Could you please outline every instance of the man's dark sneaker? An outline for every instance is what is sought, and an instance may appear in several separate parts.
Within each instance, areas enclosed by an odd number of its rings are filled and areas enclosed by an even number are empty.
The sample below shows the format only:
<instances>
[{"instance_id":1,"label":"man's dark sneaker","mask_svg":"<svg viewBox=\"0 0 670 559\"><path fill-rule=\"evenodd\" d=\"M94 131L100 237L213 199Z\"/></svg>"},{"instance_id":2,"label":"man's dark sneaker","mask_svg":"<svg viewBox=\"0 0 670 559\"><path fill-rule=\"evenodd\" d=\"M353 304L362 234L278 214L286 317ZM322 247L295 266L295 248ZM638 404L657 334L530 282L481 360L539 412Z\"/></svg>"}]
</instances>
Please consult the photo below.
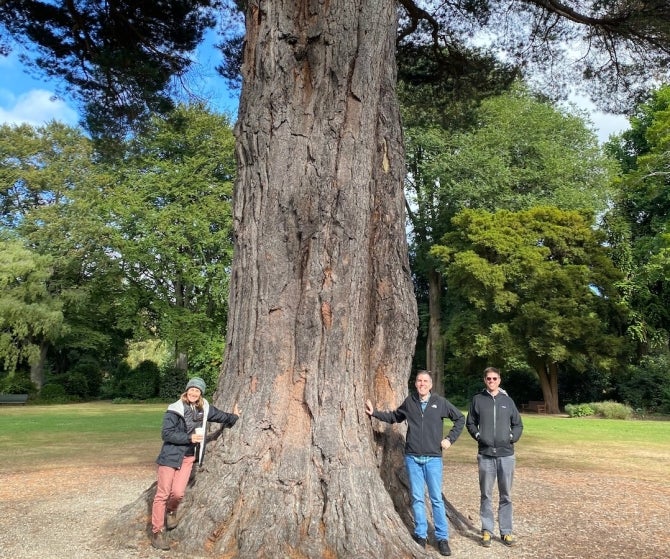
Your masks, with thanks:
<instances>
[{"instance_id":1,"label":"man's dark sneaker","mask_svg":"<svg viewBox=\"0 0 670 559\"><path fill-rule=\"evenodd\" d=\"M492 536L491 538L491 533L486 530L483 530L482 533L481 540L481 544L483 547L487 547L487 548L491 546Z\"/></svg>"},{"instance_id":2,"label":"man's dark sneaker","mask_svg":"<svg viewBox=\"0 0 670 559\"><path fill-rule=\"evenodd\" d=\"M509 547L516 545L516 538L511 534L506 534L501 536L502 543Z\"/></svg>"},{"instance_id":3,"label":"man's dark sneaker","mask_svg":"<svg viewBox=\"0 0 670 559\"><path fill-rule=\"evenodd\" d=\"M179 510L175 511L171 511L167 512L166 517L166 524L167 530L172 530L177 527L182 517L183 511Z\"/></svg>"},{"instance_id":4,"label":"man's dark sneaker","mask_svg":"<svg viewBox=\"0 0 670 559\"><path fill-rule=\"evenodd\" d=\"M165 535L165 530L160 531L152 534L151 541L152 546L157 549L164 550L170 550L170 546Z\"/></svg>"},{"instance_id":5,"label":"man's dark sneaker","mask_svg":"<svg viewBox=\"0 0 670 559\"><path fill-rule=\"evenodd\" d=\"M415 534L412 535L414 536L412 536L415 542L423 548L425 549L427 540L425 539L427 538L420 537Z\"/></svg>"},{"instance_id":6,"label":"man's dark sneaker","mask_svg":"<svg viewBox=\"0 0 670 559\"><path fill-rule=\"evenodd\" d=\"M444 556L449 556L451 555L451 551L449 545L448 540L442 540L438 541L438 549L441 555Z\"/></svg>"}]
</instances>

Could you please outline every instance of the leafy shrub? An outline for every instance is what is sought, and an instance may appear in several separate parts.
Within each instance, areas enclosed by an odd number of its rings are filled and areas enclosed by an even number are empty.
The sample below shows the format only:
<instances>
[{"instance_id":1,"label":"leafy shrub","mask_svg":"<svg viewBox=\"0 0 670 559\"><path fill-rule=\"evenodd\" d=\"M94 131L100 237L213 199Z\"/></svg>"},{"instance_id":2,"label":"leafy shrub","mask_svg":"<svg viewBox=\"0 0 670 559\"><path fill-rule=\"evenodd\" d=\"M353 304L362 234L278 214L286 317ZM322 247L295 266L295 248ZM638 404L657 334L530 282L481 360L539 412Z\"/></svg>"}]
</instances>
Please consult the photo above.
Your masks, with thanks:
<instances>
[{"instance_id":1,"label":"leafy shrub","mask_svg":"<svg viewBox=\"0 0 670 559\"><path fill-rule=\"evenodd\" d=\"M84 398L88 397L89 393L89 388L87 376L82 370L77 370L75 369L67 374L66 379L66 390L68 394Z\"/></svg>"},{"instance_id":2,"label":"leafy shrub","mask_svg":"<svg viewBox=\"0 0 670 559\"><path fill-rule=\"evenodd\" d=\"M101 365L97 360L90 356L84 356L73 365L68 371L64 382L63 383L68 394L76 395L84 399L98 397L102 383L102 378Z\"/></svg>"},{"instance_id":3,"label":"leafy shrub","mask_svg":"<svg viewBox=\"0 0 670 559\"><path fill-rule=\"evenodd\" d=\"M633 410L631 407L621 403L612 401L606 401L602 402L596 402L576 404L567 404L564 411L571 417L575 417L596 416L607 419L630 419L633 415Z\"/></svg>"},{"instance_id":4,"label":"leafy shrub","mask_svg":"<svg viewBox=\"0 0 670 559\"><path fill-rule=\"evenodd\" d=\"M42 405L63 404L73 403L82 401L81 397L76 395L68 394L67 391L63 385L58 383L51 382L43 386L43 387L34 401L34 403Z\"/></svg>"},{"instance_id":5,"label":"leafy shrub","mask_svg":"<svg viewBox=\"0 0 670 559\"><path fill-rule=\"evenodd\" d=\"M154 362L150 360L144 360L131 370L128 376L122 383L125 389L121 395L130 398L144 400L154 397L158 394L160 379L160 371L158 365Z\"/></svg>"},{"instance_id":6,"label":"leafy shrub","mask_svg":"<svg viewBox=\"0 0 670 559\"><path fill-rule=\"evenodd\" d=\"M105 377L100 389L100 398L103 399L112 400L119 397L125 397L125 394L121 394L121 391L124 390L124 382L131 376L132 367L125 361L120 361L112 371Z\"/></svg>"},{"instance_id":7,"label":"leafy shrub","mask_svg":"<svg viewBox=\"0 0 670 559\"><path fill-rule=\"evenodd\" d=\"M617 387L620 399L628 404L633 408L653 413L670 413L670 357L666 355L646 356L638 365L629 366Z\"/></svg>"},{"instance_id":8,"label":"leafy shrub","mask_svg":"<svg viewBox=\"0 0 670 559\"><path fill-rule=\"evenodd\" d=\"M166 367L161 373L159 396L163 399L173 400L179 397L183 392L188 380L188 376L184 370L172 367Z\"/></svg>"},{"instance_id":9,"label":"leafy shrub","mask_svg":"<svg viewBox=\"0 0 670 559\"><path fill-rule=\"evenodd\" d=\"M592 404L583 403L581 404L567 404L565 407L565 412L571 417L582 417L595 415L595 411L591 405Z\"/></svg>"},{"instance_id":10,"label":"leafy shrub","mask_svg":"<svg viewBox=\"0 0 670 559\"><path fill-rule=\"evenodd\" d=\"M633 415L633 410L631 407L621 403L612 401L606 401L604 402L598 402L590 404L598 416L608 419L630 419Z\"/></svg>"},{"instance_id":11,"label":"leafy shrub","mask_svg":"<svg viewBox=\"0 0 670 559\"><path fill-rule=\"evenodd\" d=\"M0 393L11 394L34 394L36 391L36 387L27 374L17 373L11 376L8 376L0 380Z\"/></svg>"},{"instance_id":12,"label":"leafy shrub","mask_svg":"<svg viewBox=\"0 0 670 559\"><path fill-rule=\"evenodd\" d=\"M43 400L56 400L64 398L66 395L66 391L64 387L60 384L52 383L54 384L46 384L41 390L39 394L39 398Z\"/></svg>"}]
</instances>

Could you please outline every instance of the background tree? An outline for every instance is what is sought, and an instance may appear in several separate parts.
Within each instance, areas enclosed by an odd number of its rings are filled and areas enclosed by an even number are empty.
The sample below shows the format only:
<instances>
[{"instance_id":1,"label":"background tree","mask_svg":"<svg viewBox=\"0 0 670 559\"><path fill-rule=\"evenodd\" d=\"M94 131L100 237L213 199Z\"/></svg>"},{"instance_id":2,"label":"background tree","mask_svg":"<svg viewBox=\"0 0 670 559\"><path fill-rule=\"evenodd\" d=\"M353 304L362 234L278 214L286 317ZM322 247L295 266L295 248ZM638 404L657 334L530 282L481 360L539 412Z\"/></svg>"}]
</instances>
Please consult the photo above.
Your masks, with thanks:
<instances>
[{"instance_id":1,"label":"background tree","mask_svg":"<svg viewBox=\"0 0 670 559\"><path fill-rule=\"evenodd\" d=\"M27 372L40 361L42 348L60 335L65 327L62 310L62 302L50 292L49 281L53 272L49 257L40 255L26 249L20 241L2 240L0 244L0 360L2 375L2 391L8 390L9 384L20 384L24 393L29 383L29 374L24 374L24 382L14 381L17 371Z\"/></svg>"},{"instance_id":2,"label":"background tree","mask_svg":"<svg viewBox=\"0 0 670 559\"><path fill-rule=\"evenodd\" d=\"M432 371L434 379L433 391L444 395L444 352L441 321L442 279L428 251L433 241L439 239L444 232L441 228L446 222L439 219L440 205L436 202L440 186L439 179L423 170L441 152L432 149L440 140L430 138L434 135L447 135L472 127L476 121L476 111L481 100L501 92L511 86L518 73L517 69L501 63L492 56L477 50L451 47L435 57L435 49L430 46L405 43L398 46L398 91L404 128L407 171L405 191L408 200L407 211L413 240L410 252L410 262L414 277L420 319L419 340L425 339L425 354L418 347L414 359L415 368Z\"/></svg>"},{"instance_id":3,"label":"background tree","mask_svg":"<svg viewBox=\"0 0 670 559\"><path fill-rule=\"evenodd\" d=\"M109 242L111 250L116 253L125 278L131 285L142 315L143 326L140 332L150 333L173 347L175 367L183 371L189 370L189 356L200 356L190 367L191 372L200 374L212 383L216 381L223 351L227 310L228 280L232 256L232 228L231 201L234 172L234 141L231 127L226 117L214 114L202 106L179 106L165 118L154 116L138 136L128 143L124 159L116 164L112 172L115 178L102 203L106 221L114 229Z\"/></svg>"},{"instance_id":4,"label":"background tree","mask_svg":"<svg viewBox=\"0 0 670 559\"><path fill-rule=\"evenodd\" d=\"M85 125L94 138L114 138L122 140L129 131L131 124L156 112L166 113L174 108L175 77L181 77L192 63L191 53L202 40L207 29L213 27L215 21L212 8L219 3L209 0L185 0L178 2L166 2L125 0L65 2L9 0L0 4L0 20L5 31L0 36L0 52L7 53L16 41L26 48L22 55L23 62L47 75L65 79L67 91L80 99L86 110Z\"/></svg>"},{"instance_id":5,"label":"background tree","mask_svg":"<svg viewBox=\"0 0 670 559\"><path fill-rule=\"evenodd\" d=\"M654 92L649 100L639 106L631 120L631 129L609 142L608 148L619 160L622 169L617 199L606 220L610 233L610 241L615 250L618 265L626 275L622 288L630 305L636 312L628 332L636 343L638 358L657 351L667 352L670 327L670 229L670 87L666 86Z\"/></svg>"},{"instance_id":6,"label":"background tree","mask_svg":"<svg viewBox=\"0 0 670 559\"><path fill-rule=\"evenodd\" d=\"M625 306L620 304L615 284L620 277L602 243L602 236L592 228L592 219L578 212L548 207L536 207L518 212L500 211L491 213L480 210L463 210L453 220L455 230L446 234L431 252L443 262L453 319L447 335L452 351L464 360L478 359L511 369L524 362L530 365L538 376L548 413L559 413L558 375L561 367L570 366L581 371L594 367L606 370L614 367L624 346Z\"/></svg>"},{"instance_id":7,"label":"background tree","mask_svg":"<svg viewBox=\"0 0 670 559\"><path fill-rule=\"evenodd\" d=\"M167 118L155 118L136 139L120 146L127 146L127 156L113 164L100 159L91 141L79 131L54 122L44 127L1 127L0 142L4 163L0 168L3 228L29 243L35 251L51 256L50 291L59 298L67 327L61 336L41 345L40 361L34 365L33 377L38 387L45 383L45 364L51 373L47 380L78 389L82 397L97 397L102 381L101 370L113 375L126 351L126 340L158 337L170 342L186 368L186 354L193 357L192 369L215 384L221 360L226 318L227 281L232 251L230 205L234 168L232 131L226 119L199 107L180 107ZM182 378L186 373L173 371L169 373Z\"/></svg>"},{"instance_id":8,"label":"background tree","mask_svg":"<svg viewBox=\"0 0 670 559\"><path fill-rule=\"evenodd\" d=\"M615 165L602 152L583 115L571 108L561 109L545 99L539 98L518 82L510 91L484 100L471 111L472 124L466 129L447 129L437 126L411 126L406 129L407 160L410 172L406 181L406 190L410 208L408 212L412 227L412 248L414 271L426 278L429 313L427 362L432 371L444 365L444 356L438 356L438 349L444 348L442 326L457 318L448 314L443 301L444 293L439 262L431 255L430 248L453 228L451 219L464 208L482 208L491 211L506 209L517 211L537 205L550 204L566 209L584 209L595 212L604 210Z\"/></svg>"},{"instance_id":9,"label":"background tree","mask_svg":"<svg viewBox=\"0 0 670 559\"><path fill-rule=\"evenodd\" d=\"M54 122L42 127L0 126L0 195L2 228L14 237L20 239L35 253L48 256L51 270L48 282L48 292L59 301L65 326L60 336L45 338L40 345L39 359L32 363L31 377L38 389L48 380L65 384L84 386L80 378L73 383L67 378L80 361L97 364L94 377L88 379L91 389L84 396L96 396L100 384L99 371L118 359L125 350L125 342L129 335L126 318L137 314L123 303L124 290L118 270L105 243L107 236L97 208L100 188L106 177L96 164L92 143L79 130ZM47 368L51 371L53 378L47 380Z\"/></svg>"}]
</instances>

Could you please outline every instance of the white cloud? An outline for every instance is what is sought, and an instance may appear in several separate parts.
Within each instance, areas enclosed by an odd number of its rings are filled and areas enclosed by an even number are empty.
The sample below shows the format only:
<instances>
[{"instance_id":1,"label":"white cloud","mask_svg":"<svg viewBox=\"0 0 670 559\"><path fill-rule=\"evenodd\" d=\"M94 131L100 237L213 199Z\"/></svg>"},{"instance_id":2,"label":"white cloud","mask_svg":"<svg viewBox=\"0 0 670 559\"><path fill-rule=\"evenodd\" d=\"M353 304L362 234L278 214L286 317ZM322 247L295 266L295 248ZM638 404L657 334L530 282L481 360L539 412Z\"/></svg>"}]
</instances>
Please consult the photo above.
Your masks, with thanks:
<instances>
[{"instance_id":1,"label":"white cloud","mask_svg":"<svg viewBox=\"0 0 670 559\"><path fill-rule=\"evenodd\" d=\"M42 89L33 89L17 95L4 88L0 88L0 123L11 124L27 124L35 126L41 126L52 120L56 120L76 127L79 119L78 113L63 100L55 96L52 92Z\"/></svg>"},{"instance_id":2,"label":"white cloud","mask_svg":"<svg viewBox=\"0 0 670 559\"><path fill-rule=\"evenodd\" d=\"M621 115L617 115L604 113L597 111L593 111L590 116L596 130L601 143L607 142L611 134L619 134L629 129L630 125L627 117Z\"/></svg>"},{"instance_id":3,"label":"white cloud","mask_svg":"<svg viewBox=\"0 0 670 559\"><path fill-rule=\"evenodd\" d=\"M608 142L610 135L619 134L630 128L629 120L626 116L617 114L605 113L598 110L593 102L583 95L573 94L568 99L578 107L586 112L594 130L598 137L600 143Z\"/></svg>"}]
</instances>

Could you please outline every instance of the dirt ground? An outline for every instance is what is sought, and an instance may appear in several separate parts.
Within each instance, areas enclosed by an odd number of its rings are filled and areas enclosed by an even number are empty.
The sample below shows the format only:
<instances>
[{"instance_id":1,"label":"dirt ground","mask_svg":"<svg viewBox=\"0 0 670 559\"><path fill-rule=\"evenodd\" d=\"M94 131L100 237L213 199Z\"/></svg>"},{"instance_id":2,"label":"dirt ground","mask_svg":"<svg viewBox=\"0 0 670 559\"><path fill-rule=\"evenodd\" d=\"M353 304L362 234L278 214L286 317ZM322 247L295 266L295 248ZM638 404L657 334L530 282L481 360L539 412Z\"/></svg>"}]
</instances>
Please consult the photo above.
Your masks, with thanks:
<instances>
[{"instance_id":1,"label":"dirt ground","mask_svg":"<svg viewBox=\"0 0 670 559\"><path fill-rule=\"evenodd\" d=\"M586 472L543 469L525 465L517 467L514 492L515 514L515 531L520 544L508 549L496 540L488 550L481 547L475 532L457 532L452 524L451 545L454 557L469 559L489 558L548 559L659 559L670 556L670 538L667 524L670 519L670 483L666 481L634 479L623 472L605 475ZM109 545L102 530L103 523L125 505L135 500L153 482L155 473L153 463L140 466L104 468L88 466L61 467L35 472L18 472L2 476L0 487L0 557L10 559L118 559L179 557L175 552L157 552L147 542L120 550ZM475 462L468 464L447 465L444 478L444 493L453 506L478 528L478 492ZM426 557L439 557L437 551L429 545Z\"/></svg>"}]
</instances>

